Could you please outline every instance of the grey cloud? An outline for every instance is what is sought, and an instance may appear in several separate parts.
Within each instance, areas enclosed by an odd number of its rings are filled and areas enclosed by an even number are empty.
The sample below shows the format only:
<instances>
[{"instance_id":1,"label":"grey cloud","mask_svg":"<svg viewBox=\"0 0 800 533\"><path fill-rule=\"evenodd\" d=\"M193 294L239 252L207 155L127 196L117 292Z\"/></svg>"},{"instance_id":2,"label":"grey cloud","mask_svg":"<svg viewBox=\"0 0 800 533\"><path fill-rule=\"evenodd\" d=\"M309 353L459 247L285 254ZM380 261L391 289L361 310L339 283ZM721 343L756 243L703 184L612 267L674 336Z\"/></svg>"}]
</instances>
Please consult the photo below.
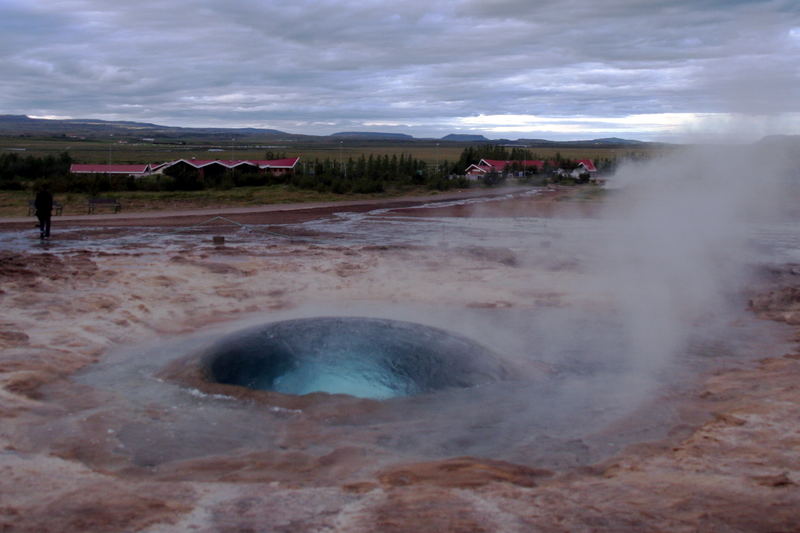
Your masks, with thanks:
<instances>
[{"instance_id":1,"label":"grey cloud","mask_svg":"<svg viewBox=\"0 0 800 533\"><path fill-rule=\"evenodd\" d=\"M121 118L198 125L203 121L246 125L335 123L331 126L312 125L308 133L327 132L362 122L456 124L457 118L479 114L522 114L622 116L637 113L741 111L751 104L760 111L781 112L799 80L800 39L789 38L790 29L800 27L800 8L793 1L667 1L663 2L567 0L530 2L526 0L405 2L400 5L377 0L303 0L286 5L252 0L144 1L122 5L99 0L72 0L34 5L18 2L0 7L2 53L0 59L6 81L0 89L0 112ZM752 72L771 83L766 93L746 75Z\"/></svg>"}]
</instances>

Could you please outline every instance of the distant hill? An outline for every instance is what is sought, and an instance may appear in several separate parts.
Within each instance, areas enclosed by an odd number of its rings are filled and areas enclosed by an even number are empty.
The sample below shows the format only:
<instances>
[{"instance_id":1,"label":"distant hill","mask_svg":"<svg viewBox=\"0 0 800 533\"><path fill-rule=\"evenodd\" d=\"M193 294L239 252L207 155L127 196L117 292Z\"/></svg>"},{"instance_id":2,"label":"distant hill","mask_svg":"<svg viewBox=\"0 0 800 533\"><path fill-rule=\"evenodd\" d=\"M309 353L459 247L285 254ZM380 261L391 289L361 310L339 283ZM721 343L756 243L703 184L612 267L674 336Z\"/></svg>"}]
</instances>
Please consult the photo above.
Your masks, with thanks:
<instances>
[{"instance_id":1,"label":"distant hill","mask_svg":"<svg viewBox=\"0 0 800 533\"><path fill-rule=\"evenodd\" d=\"M543 139L518 139L517 143L524 144L531 146L564 146L585 147L596 146L611 147L634 146L640 146L652 144L644 141L625 139L613 137L609 138L603 138L588 140L555 141Z\"/></svg>"},{"instance_id":2,"label":"distant hill","mask_svg":"<svg viewBox=\"0 0 800 533\"><path fill-rule=\"evenodd\" d=\"M205 137L210 136L242 136L259 135L263 136L290 135L282 131L271 129L243 128L191 128L164 126L150 123L144 123L128 121L108 121L97 119L66 119L60 120L31 118L24 115L0 115L0 134L77 135L117 135L127 137L135 136L140 137L193 136Z\"/></svg>"},{"instance_id":3,"label":"distant hill","mask_svg":"<svg viewBox=\"0 0 800 533\"><path fill-rule=\"evenodd\" d=\"M379 132L339 132L330 135L330 137L343 138L349 138L363 140L414 140L413 136L406 134Z\"/></svg>"},{"instance_id":4,"label":"distant hill","mask_svg":"<svg viewBox=\"0 0 800 533\"><path fill-rule=\"evenodd\" d=\"M463 142L486 142L491 141L483 135L461 134L448 134L440 139L444 141Z\"/></svg>"},{"instance_id":5,"label":"distant hill","mask_svg":"<svg viewBox=\"0 0 800 533\"><path fill-rule=\"evenodd\" d=\"M658 144L613 137L578 141L554 141L543 139L490 139L478 134L450 134L438 139L429 138L421 139L408 134L383 132L345 131L326 136L295 134L273 129L247 128L191 127L176 127L132 121L111 121L96 119L41 119L20 115L0 115L0 135L64 136L94 138L110 137L141 140L151 138L158 142L228 142L232 139L271 142L279 141L320 142L324 143L333 140L350 139L354 141L433 142L440 141L464 143L492 143L508 146L533 147L572 147L576 148L650 146Z\"/></svg>"},{"instance_id":6,"label":"distant hill","mask_svg":"<svg viewBox=\"0 0 800 533\"><path fill-rule=\"evenodd\" d=\"M646 144L644 141L625 139L615 137L596 139L587 142L598 145L606 144L613 145L637 145Z\"/></svg>"}]
</instances>

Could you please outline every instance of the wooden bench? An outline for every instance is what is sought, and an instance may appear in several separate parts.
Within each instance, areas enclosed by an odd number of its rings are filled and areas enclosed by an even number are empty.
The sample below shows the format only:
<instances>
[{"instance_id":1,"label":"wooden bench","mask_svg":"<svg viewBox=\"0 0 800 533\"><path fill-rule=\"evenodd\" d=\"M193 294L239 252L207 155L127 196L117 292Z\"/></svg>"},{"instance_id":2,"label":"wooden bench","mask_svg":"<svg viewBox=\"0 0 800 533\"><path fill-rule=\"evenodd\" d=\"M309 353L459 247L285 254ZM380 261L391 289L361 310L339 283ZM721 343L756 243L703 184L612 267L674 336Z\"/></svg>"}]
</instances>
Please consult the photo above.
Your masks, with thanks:
<instances>
[{"instance_id":1,"label":"wooden bench","mask_svg":"<svg viewBox=\"0 0 800 533\"><path fill-rule=\"evenodd\" d=\"M56 216L61 215L63 211L63 206L60 202L54 201L53 204L53 211ZM30 200L28 203L28 216L32 216L35 214L36 210L35 204L35 200Z\"/></svg>"},{"instance_id":2,"label":"wooden bench","mask_svg":"<svg viewBox=\"0 0 800 533\"><path fill-rule=\"evenodd\" d=\"M95 198L90 198L88 201L88 214L93 214L98 207L108 207L112 208L114 213L117 213L121 211L121 205L117 199L111 198L107 198L97 197Z\"/></svg>"}]
</instances>

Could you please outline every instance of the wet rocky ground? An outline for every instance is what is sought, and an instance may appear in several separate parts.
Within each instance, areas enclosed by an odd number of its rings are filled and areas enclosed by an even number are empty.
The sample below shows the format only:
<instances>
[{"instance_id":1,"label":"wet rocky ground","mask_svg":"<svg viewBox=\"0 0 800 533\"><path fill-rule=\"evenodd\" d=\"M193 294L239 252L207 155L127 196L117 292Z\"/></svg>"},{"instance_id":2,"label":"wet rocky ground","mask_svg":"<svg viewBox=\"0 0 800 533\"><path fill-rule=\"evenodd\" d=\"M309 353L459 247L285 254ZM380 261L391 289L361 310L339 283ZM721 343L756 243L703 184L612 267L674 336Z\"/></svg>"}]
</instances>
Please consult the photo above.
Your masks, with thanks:
<instances>
[{"instance_id":1,"label":"wet rocky ground","mask_svg":"<svg viewBox=\"0 0 800 533\"><path fill-rule=\"evenodd\" d=\"M590 282L592 273L559 246L558 231L566 240L568 229L542 225L532 252L505 239L462 242L439 212L416 224L438 228L434 234L400 243L361 239L349 218L332 225L223 226L175 232L173 228L58 228L50 243L40 244L32 237L8 238L0 256L0 527L5 531L511 531L796 531L800 518L800 353L790 341L800 339L800 266L783 264L761 268L749 294L742 294L740 310L775 336L754 344L748 357L698 363L690 383L664 384L651 399L613 418L590 438L559 445L563 455L540 461L532 444L512 455L402 452L400 447L323 443L318 439L368 433L354 421L374 415L374 403L346 400L349 419L322 433L317 424L343 413L318 407L304 420L309 399L272 404L274 418L293 422L267 446L252 445L229 452L210 450L186 460L132 461L131 441L145 450L148 426L180 435L182 416L165 401L118 394L112 389L92 385L76 377L136 346L216 330L255 316L278 317L313 304L324 310L348 305L354 311L413 304L413 309L445 308L485 313L571 310L603 314L607 309L606 294ZM196 416L214 410L216 390L181 396ZM622 434L628 441L593 456L592 442L616 440ZM369 234L402 231L408 212ZM529 198L515 201L513 213L529 215L537 203ZM493 450L518 446L508 435L494 435ZM459 333L480 332L480 324L451 324ZM648 419L663 421L658 431L639 431ZM549 361L540 361L542 375L554 371ZM223 245L213 243L214 235L226 237Z\"/></svg>"}]
</instances>

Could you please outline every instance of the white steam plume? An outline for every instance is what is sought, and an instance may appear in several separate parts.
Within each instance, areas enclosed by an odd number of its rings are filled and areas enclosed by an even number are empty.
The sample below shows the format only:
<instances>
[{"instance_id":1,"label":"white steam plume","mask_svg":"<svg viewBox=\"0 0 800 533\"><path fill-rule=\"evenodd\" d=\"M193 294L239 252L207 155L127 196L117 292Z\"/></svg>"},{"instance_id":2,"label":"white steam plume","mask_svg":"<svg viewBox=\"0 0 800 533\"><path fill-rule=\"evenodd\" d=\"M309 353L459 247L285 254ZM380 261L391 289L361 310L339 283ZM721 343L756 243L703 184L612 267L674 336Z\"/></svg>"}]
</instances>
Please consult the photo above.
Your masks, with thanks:
<instances>
[{"instance_id":1,"label":"white steam plume","mask_svg":"<svg viewBox=\"0 0 800 533\"><path fill-rule=\"evenodd\" d=\"M683 348L692 330L714 327L726 319L726 310L744 306L742 302L731 303L729 299L746 281L745 268L750 261L748 245L751 223L778 210L781 203L781 186L789 175L787 152L766 144L734 147L700 147L678 150L646 163L624 165L610 181L609 188L614 189L606 214L611 222L611 235L598 255L600 275L616 305L627 336L633 370L656 370Z\"/></svg>"}]
</instances>

